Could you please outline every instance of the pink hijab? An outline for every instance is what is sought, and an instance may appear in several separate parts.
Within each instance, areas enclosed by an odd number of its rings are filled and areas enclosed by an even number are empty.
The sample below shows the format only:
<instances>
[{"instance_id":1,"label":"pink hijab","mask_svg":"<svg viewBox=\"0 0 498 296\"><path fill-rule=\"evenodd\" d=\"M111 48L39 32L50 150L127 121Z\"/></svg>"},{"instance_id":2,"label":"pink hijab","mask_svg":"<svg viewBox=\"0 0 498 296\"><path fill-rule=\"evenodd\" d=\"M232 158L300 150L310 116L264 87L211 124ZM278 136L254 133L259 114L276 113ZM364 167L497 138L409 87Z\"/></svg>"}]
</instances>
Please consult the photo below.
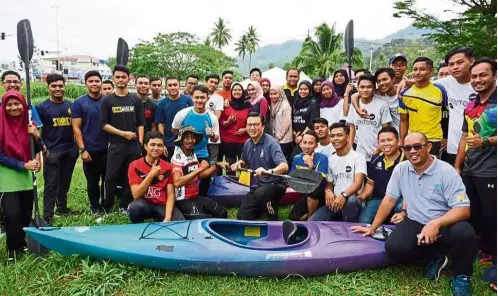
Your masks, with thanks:
<instances>
[{"instance_id":1,"label":"pink hijab","mask_svg":"<svg viewBox=\"0 0 498 296\"><path fill-rule=\"evenodd\" d=\"M261 99L265 99L264 97L263 90L259 82L254 81L250 81L247 86L251 85L255 88L256 92L256 97L254 98L250 98L249 96L248 100L253 106L261 101Z\"/></svg>"}]
</instances>

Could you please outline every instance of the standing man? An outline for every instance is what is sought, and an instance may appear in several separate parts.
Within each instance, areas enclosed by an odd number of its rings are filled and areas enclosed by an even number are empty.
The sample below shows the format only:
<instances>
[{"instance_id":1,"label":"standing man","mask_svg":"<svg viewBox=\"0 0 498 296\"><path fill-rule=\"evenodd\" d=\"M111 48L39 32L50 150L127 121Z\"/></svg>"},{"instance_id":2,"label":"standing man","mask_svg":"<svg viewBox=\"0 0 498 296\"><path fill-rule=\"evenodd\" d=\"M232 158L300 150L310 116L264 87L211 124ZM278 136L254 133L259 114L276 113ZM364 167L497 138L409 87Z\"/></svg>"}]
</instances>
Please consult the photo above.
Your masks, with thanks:
<instances>
[{"instance_id":1,"label":"standing man","mask_svg":"<svg viewBox=\"0 0 498 296\"><path fill-rule=\"evenodd\" d=\"M264 133L264 119L258 112L250 112L247 121L247 131L250 137L244 145L242 156L240 160L231 165L231 170L236 171L241 168L247 168L255 172L251 175L251 183L250 191L240 206L237 215L237 220L257 220L265 211L268 215L268 220L273 221L278 220L278 204L285 194L286 190L286 185L283 178L265 175L265 172L280 174L285 174L288 170L288 164L279 144L276 139L269 135Z\"/></svg>"},{"instance_id":2,"label":"standing man","mask_svg":"<svg viewBox=\"0 0 498 296\"><path fill-rule=\"evenodd\" d=\"M258 82L261 78L262 77L262 73L260 69L258 68L252 68L250 71L250 80Z\"/></svg>"},{"instance_id":3,"label":"standing man","mask_svg":"<svg viewBox=\"0 0 498 296\"><path fill-rule=\"evenodd\" d=\"M293 107L295 101L297 96L298 90L298 84L300 77L300 71L296 68L290 68L286 73L286 83L283 87L284 92L291 107Z\"/></svg>"},{"instance_id":4,"label":"standing man","mask_svg":"<svg viewBox=\"0 0 498 296\"><path fill-rule=\"evenodd\" d=\"M216 92L216 94L220 95L225 101L231 101L231 90L232 84L234 80L233 71L228 70L224 70L222 74L222 89Z\"/></svg>"},{"instance_id":5,"label":"standing man","mask_svg":"<svg viewBox=\"0 0 498 296\"><path fill-rule=\"evenodd\" d=\"M431 154L439 157L441 149L446 146L448 120L447 116L443 116L447 110L448 100L445 88L437 84L432 83L430 79L434 72L432 59L424 57L419 57L414 62L413 69L413 73L415 84L409 88L407 88L400 93L399 105L400 121L400 133L401 143L403 146L404 137L410 132L419 132L427 136L431 144L432 149Z\"/></svg>"},{"instance_id":6,"label":"standing man","mask_svg":"<svg viewBox=\"0 0 498 296\"><path fill-rule=\"evenodd\" d=\"M106 169L106 191L103 207L108 214L113 209L116 186L122 183L123 193L120 203L120 210L125 213L129 204L133 199L131 192L127 173L130 163L140 157L144 135L144 126L145 122L144 115L143 104L137 96L129 93L127 88L129 80L130 71L126 66L118 65L113 68L113 78L116 88L114 93L104 98L101 105L101 111L100 122L103 129L109 136L109 142Z\"/></svg>"},{"instance_id":7,"label":"standing man","mask_svg":"<svg viewBox=\"0 0 498 296\"><path fill-rule=\"evenodd\" d=\"M172 124L172 130L174 134L178 134L178 132L182 127L189 126L193 126L196 132L203 134L202 140L196 143L194 150L197 157L202 164L203 159L209 163L209 155L207 147L209 141L216 143L220 137L219 124L218 119L214 113L208 110L206 105L208 100L208 95L209 91L207 87L203 85L194 86L192 98L194 103L193 107L186 108L177 113ZM201 181L199 194L202 196L207 196L210 184L210 178L206 178ZM211 165L217 164L217 160L216 162Z\"/></svg>"},{"instance_id":8,"label":"standing man","mask_svg":"<svg viewBox=\"0 0 498 296\"><path fill-rule=\"evenodd\" d=\"M329 157L328 166L327 183L325 187L325 205L319 208L311 218L312 221L335 221L342 220L348 222L356 222L357 217L361 208L360 202L356 196L357 192L362 188L365 177L367 174L367 168L364 156L354 151L348 144L348 139L350 131L350 126L341 122L335 123L330 126L331 137L336 153Z\"/></svg>"},{"instance_id":9,"label":"standing man","mask_svg":"<svg viewBox=\"0 0 498 296\"><path fill-rule=\"evenodd\" d=\"M394 70L395 77L394 78L394 82L396 89L400 82L404 80L404 75L408 68L407 63L408 65L408 61L405 55L399 53L395 55L390 57L389 62L389 67Z\"/></svg>"},{"instance_id":10,"label":"standing man","mask_svg":"<svg viewBox=\"0 0 498 296\"><path fill-rule=\"evenodd\" d=\"M455 168L462 176L471 205L471 222L482 240L484 251L492 256L493 264L496 269L497 231L496 225L497 215L497 150L496 146L497 114L497 88L496 84L497 74L497 65L495 60L488 58L481 58L471 66L471 83L477 95L472 97L464 112L465 119L463 123L461 139L455 164Z\"/></svg>"},{"instance_id":11,"label":"standing man","mask_svg":"<svg viewBox=\"0 0 498 296\"><path fill-rule=\"evenodd\" d=\"M151 95L152 93L151 99L154 103L158 104L159 102L162 98L161 94L162 90L162 80L158 77L150 77L150 85Z\"/></svg>"},{"instance_id":12,"label":"standing man","mask_svg":"<svg viewBox=\"0 0 498 296\"><path fill-rule=\"evenodd\" d=\"M473 271L473 263L477 250L477 240L475 232L471 225L466 221L470 216L470 201L466 194L462 180L453 167L431 155L431 144L423 134L416 132L406 137L403 149L409 160L400 163L395 167L387 187L386 194L371 226L367 227L357 226L351 228L356 232L362 232L366 236L371 236L380 227L396 205L398 199L402 196L406 204L407 216L397 226L389 236L385 244L387 255L397 262L403 262L415 260L425 260L424 273L425 277L432 280L438 280L441 271L448 263L447 255L451 250L451 257L453 265L453 276L451 283L453 295L471 295L471 278Z\"/></svg>"},{"instance_id":13,"label":"standing man","mask_svg":"<svg viewBox=\"0 0 498 296\"><path fill-rule=\"evenodd\" d=\"M189 74L191 75L187 76L186 85L186 89L184 93L184 94L189 96L192 97L193 92L193 88L197 85L198 85L199 80L199 76L194 74Z\"/></svg>"},{"instance_id":14,"label":"standing man","mask_svg":"<svg viewBox=\"0 0 498 296\"><path fill-rule=\"evenodd\" d=\"M335 149L331 142L330 136L330 132L328 122L325 118L317 118L312 121L314 131L318 137L319 141L317 146L315 149L315 153L319 153L324 154L327 158L331 157L334 152L335 154Z\"/></svg>"},{"instance_id":15,"label":"standing man","mask_svg":"<svg viewBox=\"0 0 498 296\"><path fill-rule=\"evenodd\" d=\"M85 74L85 82L88 92L86 95L80 97L74 102L71 114L72 118L72 126L75 138L83 164L83 169L87 182L87 193L90 205L90 210L93 215L101 214L103 211L102 206L104 199L105 181L105 177L107 157L108 137L107 133L102 130L100 123L100 118L101 104L104 97L101 93L101 84L102 78L99 72L91 70Z\"/></svg>"},{"instance_id":16,"label":"standing man","mask_svg":"<svg viewBox=\"0 0 498 296\"><path fill-rule=\"evenodd\" d=\"M150 80L148 76L144 75L138 75L135 79L135 86L138 98L142 101L143 105L145 122L144 129L144 135L150 131L157 130L156 123L155 125L156 104L149 98L150 84Z\"/></svg>"},{"instance_id":17,"label":"standing man","mask_svg":"<svg viewBox=\"0 0 498 296\"><path fill-rule=\"evenodd\" d=\"M222 96L216 93L219 83L219 76L216 74L211 74L207 76L206 75L205 84L209 91L208 99L206 107L208 111L212 112L216 116L218 123L224 109L224 100ZM219 161L219 149L221 142L221 138L218 138L217 141L209 141L207 146L209 155L209 163L215 163Z\"/></svg>"},{"instance_id":18,"label":"standing man","mask_svg":"<svg viewBox=\"0 0 498 296\"><path fill-rule=\"evenodd\" d=\"M169 160L170 160L175 149L174 141L176 136L172 131L172 124L176 114L181 110L193 106L192 100L188 95L180 94L180 82L178 78L170 76L165 79L166 87L168 94L164 99L160 101L157 107L155 121L159 131L164 135L164 142L166 146L165 153Z\"/></svg>"},{"instance_id":19,"label":"standing man","mask_svg":"<svg viewBox=\"0 0 498 296\"><path fill-rule=\"evenodd\" d=\"M75 213L67 207L67 194L70 187L73 172L78 156L78 150L75 144L71 121L71 112L72 104L64 100L65 88L65 81L63 76L58 74L51 74L47 76L48 90L50 94L50 98L37 105L36 108L43 124L42 131L43 142L47 149L44 156L44 164L43 171L45 184L44 185L44 219L49 225L52 224L54 215L54 207L57 206L56 215L71 215Z\"/></svg>"},{"instance_id":20,"label":"standing man","mask_svg":"<svg viewBox=\"0 0 498 296\"><path fill-rule=\"evenodd\" d=\"M104 80L102 83L101 90L101 94L106 96L112 94L114 90L114 83L110 80Z\"/></svg>"}]
</instances>

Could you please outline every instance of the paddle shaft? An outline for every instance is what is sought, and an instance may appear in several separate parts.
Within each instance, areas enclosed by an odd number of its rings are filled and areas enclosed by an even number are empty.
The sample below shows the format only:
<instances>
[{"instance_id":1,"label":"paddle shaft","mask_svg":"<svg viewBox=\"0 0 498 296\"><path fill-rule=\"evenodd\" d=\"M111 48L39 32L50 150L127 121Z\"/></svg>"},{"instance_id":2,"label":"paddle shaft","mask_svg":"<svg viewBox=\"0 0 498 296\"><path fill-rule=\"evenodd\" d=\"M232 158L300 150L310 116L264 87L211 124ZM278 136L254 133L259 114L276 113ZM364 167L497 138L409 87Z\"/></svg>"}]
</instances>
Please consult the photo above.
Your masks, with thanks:
<instances>
[{"instance_id":1,"label":"paddle shaft","mask_svg":"<svg viewBox=\"0 0 498 296\"><path fill-rule=\"evenodd\" d=\"M350 81L351 81L352 77L351 78L352 72L352 58L354 47L354 27L352 19L348 24L346 28L345 35L345 48L347 53L348 63L348 73Z\"/></svg>"},{"instance_id":2,"label":"paddle shaft","mask_svg":"<svg viewBox=\"0 0 498 296\"><path fill-rule=\"evenodd\" d=\"M295 178L287 175L283 175L274 173L271 173L266 171L262 174L271 176L280 177L286 179L298 179L300 178ZM240 171L245 171L250 173L254 173L256 171L254 170L242 168L237 169Z\"/></svg>"}]
</instances>

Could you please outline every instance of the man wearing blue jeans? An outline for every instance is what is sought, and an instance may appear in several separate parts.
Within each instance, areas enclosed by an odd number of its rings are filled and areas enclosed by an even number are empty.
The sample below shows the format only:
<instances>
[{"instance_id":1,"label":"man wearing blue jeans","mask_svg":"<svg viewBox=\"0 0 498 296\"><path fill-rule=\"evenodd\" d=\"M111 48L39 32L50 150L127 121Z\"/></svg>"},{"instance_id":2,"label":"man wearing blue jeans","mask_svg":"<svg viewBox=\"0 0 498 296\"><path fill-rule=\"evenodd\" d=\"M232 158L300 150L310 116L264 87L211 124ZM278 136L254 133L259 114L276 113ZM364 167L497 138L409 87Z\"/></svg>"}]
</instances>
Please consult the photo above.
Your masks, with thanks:
<instances>
[{"instance_id":1,"label":"man wearing blue jeans","mask_svg":"<svg viewBox=\"0 0 498 296\"><path fill-rule=\"evenodd\" d=\"M356 222L361 206L361 201L355 196L362 187L367 170L365 157L354 151L348 144L348 139L350 131L349 125L339 122L331 125L330 130L330 137L336 153L329 157L327 184L325 188L325 205L319 208L311 218L310 221L333 221L342 220L348 222Z\"/></svg>"},{"instance_id":2,"label":"man wearing blue jeans","mask_svg":"<svg viewBox=\"0 0 498 296\"><path fill-rule=\"evenodd\" d=\"M372 223L379 207L386 192L387 185L390 179L395 166L400 162L405 160L405 155L398 150L399 136L397 130L393 127L389 126L381 129L378 134L377 138L378 142L378 146L382 152L378 154L373 155L367 170L368 172L367 181L362 193L357 197L365 202L365 205L361 211L358 222L370 224ZM391 215L393 215L391 222L395 222L399 220L400 216L394 214L402 211L403 198L399 198Z\"/></svg>"}]
</instances>

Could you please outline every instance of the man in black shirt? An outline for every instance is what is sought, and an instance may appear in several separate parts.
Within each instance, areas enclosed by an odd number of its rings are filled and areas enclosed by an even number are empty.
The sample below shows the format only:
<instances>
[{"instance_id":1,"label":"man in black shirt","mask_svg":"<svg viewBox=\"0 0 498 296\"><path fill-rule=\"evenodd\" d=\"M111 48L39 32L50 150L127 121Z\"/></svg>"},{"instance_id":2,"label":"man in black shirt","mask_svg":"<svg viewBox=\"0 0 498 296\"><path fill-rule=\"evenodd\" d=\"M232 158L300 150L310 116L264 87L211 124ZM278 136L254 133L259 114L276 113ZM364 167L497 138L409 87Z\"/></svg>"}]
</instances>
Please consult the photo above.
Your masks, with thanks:
<instances>
[{"instance_id":1,"label":"man in black shirt","mask_svg":"<svg viewBox=\"0 0 498 296\"><path fill-rule=\"evenodd\" d=\"M144 75L138 75L135 79L135 86L137 93L138 98L143 102L145 123L144 128L144 135L151 131L157 130L155 122L156 104L149 97L150 84L150 80L148 76Z\"/></svg>"},{"instance_id":2,"label":"man in black shirt","mask_svg":"<svg viewBox=\"0 0 498 296\"><path fill-rule=\"evenodd\" d=\"M120 201L120 209L126 212L128 205L133 199L131 193L127 175L128 168L131 162L140 157L144 135L144 123L145 125L143 104L137 96L128 92L127 87L129 80L130 71L126 66L116 65L113 71L113 78L115 85L115 92L104 98L101 105L101 124L103 128L109 135L109 142L106 171L106 192L103 207L106 212L110 212L113 209L116 186L122 183L123 191L123 195Z\"/></svg>"}]
</instances>

